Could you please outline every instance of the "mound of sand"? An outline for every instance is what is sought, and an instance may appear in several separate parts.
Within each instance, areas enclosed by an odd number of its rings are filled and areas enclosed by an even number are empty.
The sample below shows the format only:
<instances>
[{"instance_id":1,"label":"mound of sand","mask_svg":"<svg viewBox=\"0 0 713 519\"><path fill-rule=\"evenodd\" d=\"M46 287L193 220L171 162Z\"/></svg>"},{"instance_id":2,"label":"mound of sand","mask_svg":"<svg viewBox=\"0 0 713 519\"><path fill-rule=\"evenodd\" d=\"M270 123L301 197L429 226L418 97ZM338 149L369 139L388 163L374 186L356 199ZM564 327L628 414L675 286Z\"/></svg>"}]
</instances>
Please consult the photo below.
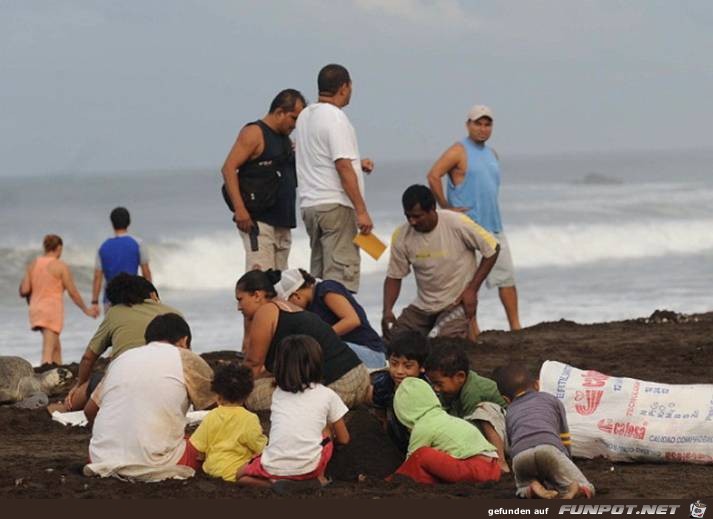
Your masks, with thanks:
<instances>
[{"instance_id":1,"label":"mound of sand","mask_svg":"<svg viewBox=\"0 0 713 519\"><path fill-rule=\"evenodd\" d=\"M669 383L713 383L713 314L686 316L661 309L648 318L590 325L581 325L566 321L540 324L517 333L484 332L469 354L473 369L488 376L495 367L514 360L523 361L536 373L544 360L558 360L581 368L597 370L608 374ZM86 429L68 428L51 421L47 412L20 410L0 407L0 428L4 440L0 444L0 497L55 497L148 498L183 497L200 498L244 496L265 497L273 495L269 490L244 489L200 475L191 480L144 484L130 484L112 479L90 479L81 475L81 468L86 459L90 432ZM420 486L406 481L386 482L382 480L400 464L401 458L382 431L379 421L364 407L349 413L347 422L352 438L351 445L337 448L328 470L335 483L317 493L328 497L438 497L455 496L513 498L513 476L507 475L496 484L483 486L457 485ZM597 488L598 496L605 498L685 498L706 495L713 486L713 470L708 466L669 464L613 464L604 460L578 460L578 464ZM216 352L204 356L210 364L237 359L235 352Z\"/></svg>"}]
</instances>

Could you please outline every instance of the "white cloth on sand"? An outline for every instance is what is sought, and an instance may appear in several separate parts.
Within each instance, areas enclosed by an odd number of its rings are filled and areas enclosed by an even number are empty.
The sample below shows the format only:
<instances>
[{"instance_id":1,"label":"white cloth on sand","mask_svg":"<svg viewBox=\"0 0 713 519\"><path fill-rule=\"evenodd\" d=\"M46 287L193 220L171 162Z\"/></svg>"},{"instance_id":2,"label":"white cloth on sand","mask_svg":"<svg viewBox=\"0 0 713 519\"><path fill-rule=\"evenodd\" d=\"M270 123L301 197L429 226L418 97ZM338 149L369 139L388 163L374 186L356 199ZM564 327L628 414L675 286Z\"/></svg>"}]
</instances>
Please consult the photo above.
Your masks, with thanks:
<instances>
[{"instance_id":1,"label":"white cloth on sand","mask_svg":"<svg viewBox=\"0 0 713 519\"><path fill-rule=\"evenodd\" d=\"M76 426L85 427L88 423L87 419L83 411L79 410L81 411L67 412L54 411L51 416L53 421L56 421L63 425Z\"/></svg>"},{"instance_id":2,"label":"white cloth on sand","mask_svg":"<svg viewBox=\"0 0 713 519\"><path fill-rule=\"evenodd\" d=\"M85 427L88 423L83 411L65 412L54 411L51 416L53 420L63 425L76 426ZM209 411L203 411L189 411L186 415L188 425L200 424Z\"/></svg>"}]
</instances>

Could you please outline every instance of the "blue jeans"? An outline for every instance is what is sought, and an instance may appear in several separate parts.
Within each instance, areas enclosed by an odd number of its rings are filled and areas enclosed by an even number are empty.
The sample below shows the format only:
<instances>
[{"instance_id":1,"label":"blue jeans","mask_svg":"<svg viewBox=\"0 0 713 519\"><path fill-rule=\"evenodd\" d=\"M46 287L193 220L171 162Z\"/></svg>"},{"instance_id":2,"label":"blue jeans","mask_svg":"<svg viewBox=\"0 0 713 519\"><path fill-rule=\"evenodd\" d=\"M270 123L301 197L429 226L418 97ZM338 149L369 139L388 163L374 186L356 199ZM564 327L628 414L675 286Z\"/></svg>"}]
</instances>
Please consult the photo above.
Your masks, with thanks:
<instances>
[{"instance_id":1,"label":"blue jeans","mask_svg":"<svg viewBox=\"0 0 713 519\"><path fill-rule=\"evenodd\" d=\"M352 350L368 369L381 369L386 367L386 358L384 353L373 350L365 346L345 341L345 342Z\"/></svg>"}]
</instances>

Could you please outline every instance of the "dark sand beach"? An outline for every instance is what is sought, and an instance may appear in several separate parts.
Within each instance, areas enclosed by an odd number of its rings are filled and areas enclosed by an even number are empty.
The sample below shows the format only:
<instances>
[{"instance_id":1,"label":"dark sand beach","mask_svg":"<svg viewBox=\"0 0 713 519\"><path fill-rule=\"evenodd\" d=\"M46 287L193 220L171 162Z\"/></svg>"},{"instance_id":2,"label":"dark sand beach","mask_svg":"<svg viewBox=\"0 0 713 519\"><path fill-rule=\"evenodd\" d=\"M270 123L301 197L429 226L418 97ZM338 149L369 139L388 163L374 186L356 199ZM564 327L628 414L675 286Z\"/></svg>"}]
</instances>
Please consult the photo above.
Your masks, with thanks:
<instances>
[{"instance_id":1,"label":"dark sand beach","mask_svg":"<svg viewBox=\"0 0 713 519\"><path fill-rule=\"evenodd\" d=\"M586 369L594 369L608 374L669 383L713 383L713 313L681 317L667 312L657 312L653 316L636 320L585 325L564 321L539 324L517 333L484 332L469 354L475 370L488 376L494 368L511 360L524 360L535 372L544 360L556 360ZM106 479L87 478L81 475L81 467L86 460L89 432L86 428L65 427L52 421L46 411L26 411L0 407L0 425L2 440L0 447L0 496L6 498L75 498L166 498L265 497L274 495L271 491L241 488L200 475L190 480L145 484ZM366 497L467 497L512 498L515 492L512 476L506 474L498 484L484 486L456 485L421 486L404 481L384 482L383 478L394 470L402 460L379 429L378 421L365 409L361 408L350 412L347 423L353 438L350 445L337 449L328 471L335 482L317 493L326 497ZM596 486L599 497L610 499L653 498L694 498L708 494L713 486L713 471L710 466L684 464L616 464L599 459L577 461L583 471ZM211 363L236 357L233 352L218 352L203 355ZM366 474L365 481L357 482L359 474Z\"/></svg>"}]
</instances>

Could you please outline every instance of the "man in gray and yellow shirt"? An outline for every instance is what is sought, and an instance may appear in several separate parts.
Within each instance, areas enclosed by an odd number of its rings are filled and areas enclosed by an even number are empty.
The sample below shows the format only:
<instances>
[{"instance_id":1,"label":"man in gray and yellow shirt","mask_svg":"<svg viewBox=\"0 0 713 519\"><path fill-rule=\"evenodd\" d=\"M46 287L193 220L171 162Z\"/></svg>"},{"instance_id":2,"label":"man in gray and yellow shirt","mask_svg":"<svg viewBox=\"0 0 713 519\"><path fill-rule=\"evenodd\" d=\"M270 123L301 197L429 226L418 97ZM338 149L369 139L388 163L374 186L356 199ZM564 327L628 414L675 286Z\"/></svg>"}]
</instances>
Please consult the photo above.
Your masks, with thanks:
<instances>
[{"instance_id":1,"label":"man in gray and yellow shirt","mask_svg":"<svg viewBox=\"0 0 713 519\"><path fill-rule=\"evenodd\" d=\"M403 193L402 202L408 223L398 228L392 236L389 267L384 284L384 301L382 323L382 331L387 341L398 332L404 330L414 330L428 335L435 328L438 335L475 338L478 332L475 322L478 290L495 263L500 247L494 237L465 215L456 212L436 210L435 198L428 187L421 185L412 185ZM413 267L417 288L417 299L403 310L398 319L394 315L393 308L401 290L401 280L408 275ZM477 265L476 250L482 254L483 259Z\"/></svg>"}]
</instances>

